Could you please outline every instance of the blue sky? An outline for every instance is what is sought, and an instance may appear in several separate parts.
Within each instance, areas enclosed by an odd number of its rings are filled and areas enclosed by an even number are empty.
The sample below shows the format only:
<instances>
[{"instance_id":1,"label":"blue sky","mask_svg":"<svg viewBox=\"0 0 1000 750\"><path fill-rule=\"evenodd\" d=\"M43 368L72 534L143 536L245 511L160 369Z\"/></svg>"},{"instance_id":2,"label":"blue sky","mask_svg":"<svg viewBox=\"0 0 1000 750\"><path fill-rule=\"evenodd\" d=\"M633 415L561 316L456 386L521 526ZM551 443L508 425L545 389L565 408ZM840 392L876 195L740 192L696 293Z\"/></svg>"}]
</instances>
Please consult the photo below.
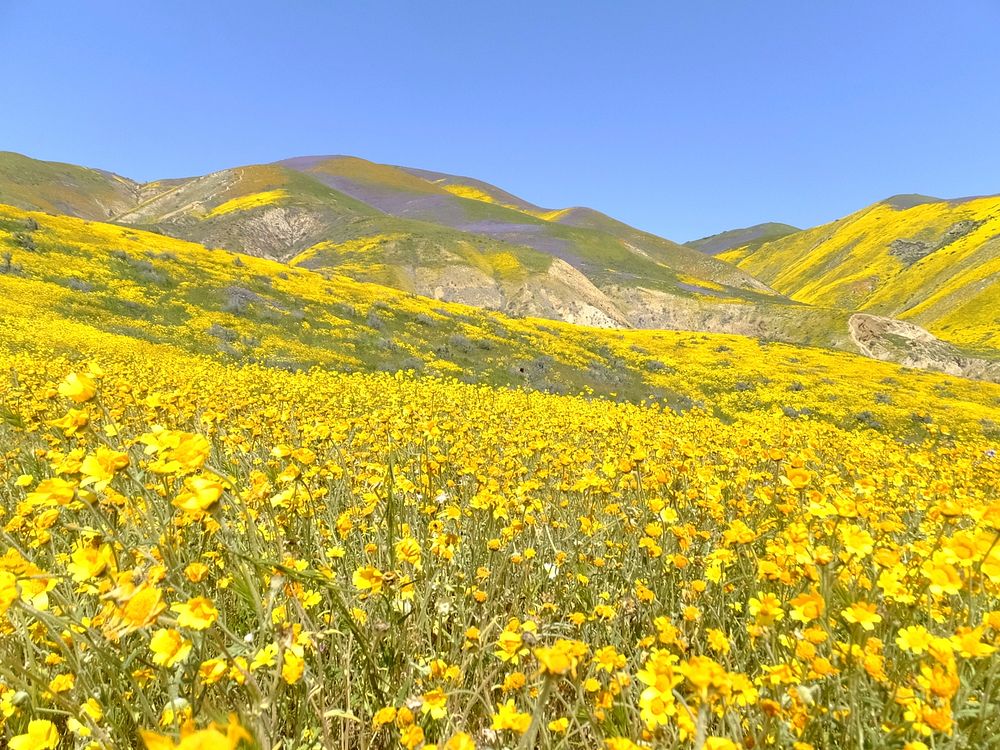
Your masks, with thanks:
<instances>
[{"instance_id":1,"label":"blue sky","mask_svg":"<svg viewBox=\"0 0 1000 750\"><path fill-rule=\"evenodd\" d=\"M894 193L919 192L946 197L1000 192L1000 61L995 34L1000 25L1000 5L995 0L836 2L714 0L710 2L384 2L59 1L33 3L0 0L0 150L101 167L139 179L180 176L299 155L339 153L483 178L548 208L584 204L678 241L771 219L805 226L826 222Z\"/></svg>"}]
</instances>

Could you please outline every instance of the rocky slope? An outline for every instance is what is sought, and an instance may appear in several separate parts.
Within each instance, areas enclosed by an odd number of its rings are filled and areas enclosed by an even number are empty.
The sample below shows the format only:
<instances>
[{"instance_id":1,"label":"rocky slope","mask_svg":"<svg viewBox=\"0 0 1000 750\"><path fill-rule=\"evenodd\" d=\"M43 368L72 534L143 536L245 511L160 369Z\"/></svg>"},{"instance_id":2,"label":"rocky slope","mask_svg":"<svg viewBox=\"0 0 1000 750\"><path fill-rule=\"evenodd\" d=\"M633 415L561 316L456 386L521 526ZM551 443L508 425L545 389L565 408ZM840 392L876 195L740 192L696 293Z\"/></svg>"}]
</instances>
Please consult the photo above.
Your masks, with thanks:
<instances>
[{"instance_id":1,"label":"rocky slope","mask_svg":"<svg viewBox=\"0 0 1000 750\"><path fill-rule=\"evenodd\" d=\"M861 313L850 316L849 327L851 337L861 353L874 359L893 362L909 367L935 371L974 379L1000 382L1000 362L966 354L956 347L941 340L921 327L899 320Z\"/></svg>"}]
</instances>

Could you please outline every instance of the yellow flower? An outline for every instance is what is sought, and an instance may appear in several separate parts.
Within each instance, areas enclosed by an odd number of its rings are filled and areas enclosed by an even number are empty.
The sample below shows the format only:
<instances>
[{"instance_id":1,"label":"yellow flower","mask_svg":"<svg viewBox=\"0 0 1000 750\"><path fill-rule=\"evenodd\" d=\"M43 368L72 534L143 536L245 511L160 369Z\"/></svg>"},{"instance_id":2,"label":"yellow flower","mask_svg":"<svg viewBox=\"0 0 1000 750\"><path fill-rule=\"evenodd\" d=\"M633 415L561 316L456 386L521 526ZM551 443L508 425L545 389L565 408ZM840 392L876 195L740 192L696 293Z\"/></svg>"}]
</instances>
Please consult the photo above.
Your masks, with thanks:
<instances>
[{"instance_id":1,"label":"yellow flower","mask_svg":"<svg viewBox=\"0 0 1000 750\"><path fill-rule=\"evenodd\" d=\"M395 546L395 552L398 559L411 565L419 570L421 567L421 548L419 543L411 537L405 537L397 542Z\"/></svg>"},{"instance_id":2,"label":"yellow flower","mask_svg":"<svg viewBox=\"0 0 1000 750\"><path fill-rule=\"evenodd\" d=\"M180 741L176 742L168 736L140 729L140 736L148 750L235 750L242 742L251 743L253 737L240 725L232 715L228 724L221 726L214 723L202 730L197 730L191 722L186 722L181 729Z\"/></svg>"},{"instance_id":3,"label":"yellow flower","mask_svg":"<svg viewBox=\"0 0 1000 750\"><path fill-rule=\"evenodd\" d=\"M277 646L272 643L260 649L254 657L250 665L250 671L252 672L264 667L273 667L276 662L278 651Z\"/></svg>"},{"instance_id":4,"label":"yellow flower","mask_svg":"<svg viewBox=\"0 0 1000 750\"><path fill-rule=\"evenodd\" d=\"M0 616L4 615L13 603L19 599L20 595L18 584L17 576L10 572L0 569Z\"/></svg>"},{"instance_id":5,"label":"yellow flower","mask_svg":"<svg viewBox=\"0 0 1000 750\"><path fill-rule=\"evenodd\" d=\"M982 638L984 633L985 627L980 627L966 630L953 637L953 642L958 653L965 658L982 658L992 655L997 649L993 646L982 642Z\"/></svg>"},{"instance_id":6,"label":"yellow flower","mask_svg":"<svg viewBox=\"0 0 1000 750\"><path fill-rule=\"evenodd\" d=\"M721 692L726 692L729 688L729 676L725 669L717 662L706 656L695 656L679 665L678 670L703 697L711 689Z\"/></svg>"},{"instance_id":7,"label":"yellow flower","mask_svg":"<svg viewBox=\"0 0 1000 750\"><path fill-rule=\"evenodd\" d=\"M605 604L600 604L594 607L594 618L601 620L610 620L614 618L616 613L612 606Z\"/></svg>"},{"instance_id":8,"label":"yellow flower","mask_svg":"<svg viewBox=\"0 0 1000 750\"><path fill-rule=\"evenodd\" d=\"M397 712L396 707L388 706L380 709L376 712L372 719L372 726L373 730L377 730L384 725L392 723L396 718Z\"/></svg>"},{"instance_id":9,"label":"yellow flower","mask_svg":"<svg viewBox=\"0 0 1000 750\"><path fill-rule=\"evenodd\" d=\"M72 674L63 674L53 677L48 686L49 691L55 694L69 691L75 686L75 676Z\"/></svg>"},{"instance_id":10,"label":"yellow flower","mask_svg":"<svg viewBox=\"0 0 1000 750\"><path fill-rule=\"evenodd\" d=\"M476 745L471 736L464 732L458 732L447 740L441 750L476 750Z\"/></svg>"},{"instance_id":11,"label":"yellow flower","mask_svg":"<svg viewBox=\"0 0 1000 750\"><path fill-rule=\"evenodd\" d=\"M540 672L555 675L571 674L575 677L578 666L582 657L586 655L589 649L587 645L579 641L563 639L559 639L550 647L538 647L532 651L539 664Z\"/></svg>"},{"instance_id":12,"label":"yellow flower","mask_svg":"<svg viewBox=\"0 0 1000 750\"><path fill-rule=\"evenodd\" d=\"M103 716L103 710L99 702L93 698L89 698L81 707L81 715L85 715L95 723L100 721Z\"/></svg>"},{"instance_id":13,"label":"yellow flower","mask_svg":"<svg viewBox=\"0 0 1000 750\"><path fill-rule=\"evenodd\" d=\"M850 623L859 624L864 630L869 631L873 630L875 625L881 622L882 618L877 612L877 605L873 603L860 602L856 602L841 612L844 619Z\"/></svg>"},{"instance_id":14,"label":"yellow flower","mask_svg":"<svg viewBox=\"0 0 1000 750\"><path fill-rule=\"evenodd\" d=\"M211 446L204 436L187 432L166 430L159 426L154 426L151 432L143 434L139 441L146 446L145 451L147 455L157 454L157 459L149 467L150 471L161 474L196 471L202 467L209 457Z\"/></svg>"},{"instance_id":15,"label":"yellow flower","mask_svg":"<svg viewBox=\"0 0 1000 750\"><path fill-rule=\"evenodd\" d=\"M222 483L214 478L202 476L194 476L185 480L185 489L173 500L173 504L180 509L190 513L202 513L208 510L217 503L224 490Z\"/></svg>"},{"instance_id":16,"label":"yellow flower","mask_svg":"<svg viewBox=\"0 0 1000 750\"><path fill-rule=\"evenodd\" d=\"M93 379L89 375L71 372L59 386L58 390L59 394L77 403L83 403L93 398L96 393L96 386Z\"/></svg>"},{"instance_id":17,"label":"yellow flower","mask_svg":"<svg viewBox=\"0 0 1000 750\"><path fill-rule=\"evenodd\" d=\"M47 720L33 720L29 722L27 733L17 735L10 739L9 744L10 750L53 750L59 744L59 734L54 724Z\"/></svg>"},{"instance_id":18,"label":"yellow flower","mask_svg":"<svg viewBox=\"0 0 1000 750\"><path fill-rule=\"evenodd\" d=\"M932 559L924 563L922 571L929 581L928 589L934 594L956 595L961 591L963 583L959 572L939 551Z\"/></svg>"},{"instance_id":19,"label":"yellow flower","mask_svg":"<svg viewBox=\"0 0 1000 750\"><path fill-rule=\"evenodd\" d=\"M26 495L26 502L31 505L44 506L65 506L73 499L76 489L76 485L59 478L52 478L41 481L34 491Z\"/></svg>"},{"instance_id":20,"label":"yellow flower","mask_svg":"<svg viewBox=\"0 0 1000 750\"><path fill-rule=\"evenodd\" d=\"M46 424L59 428L67 438L76 434L82 428L89 424L90 416L87 411L78 409L69 409L64 417L57 419L47 421Z\"/></svg>"},{"instance_id":21,"label":"yellow flower","mask_svg":"<svg viewBox=\"0 0 1000 750\"><path fill-rule=\"evenodd\" d=\"M563 734L568 730L569 724L569 719L566 717L559 717L559 718L549 721L547 727L549 731L558 734Z\"/></svg>"},{"instance_id":22,"label":"yellow flower","mask_svg":"<svg viewBox=\"0 0 1000 750\"><path fill-rule=\"evenodd\" d=\"M213 684L221 680L227 673L227 664L225 660L220 658L213 658L204 661L200 664L198 672L200 680L205 684ZM230 677L239 684L245 683L246 659L243 657L236 657Z\"/></svg>"},{"instance_id":23,"label":"yellow flower","mask_svg":"<svg viewBox=\"0 0 1000 750\"><path fill-rule=\"evenodd\" d=\"M192 643L185 639L176 629L159 629L153 635L150 642L150 649L153 653L153 663L170 668L176 664L186 659L192 648Z\"/></svg>"},{"instance_id":24,"label":"yellow flower","mask_svg":"<svg viewBox=\"0 0 1000 750\"><path fill-rule=\"evenodd\" d=\"M757 597L751 598L748 603L748 609L751 615L754 616L756 624L762 626L771 625L782 620L784 616L784 612L781 606L781 601L772 593L758 593Z\"/></svg>"},{"instance_id":25,"label":"yellow flower","mask_svg":"<svg viewBox=\"0 0 1000 750\"><path fill-rule=\"evenodd\" d=\"M202 581L209 572L208 566L198 560L187 565L184 570L186 578L193 583L198 583Z\"/></svg>"},{"instance_id":26,"label":"yellow flower","mask_svg":"<svg viewBox=\"0 0 1000 750\"><path fill-rule=\"evenodd\" d=\"M305 662L302 654L301 654L290 648L283 653L281 674L284 681L288 684L294 684L300 680L304 672Z\"/></svg>"},{"instance_id":27,"label":"yellow flower","mask_svg":"<svg viewBox=\"0 0 1000 750\"><path fill-rule=\"evenodd\" d=\"M166 607L162 599L162 592L155 587L145 586L135 591L128 599L121 611L122 619L133 628L141 628L153 622Z\"/></svg>"},{"instance_id":28,"label":"yellow flower","mask_svg":"<svg viewBox=\"0 0 1000 750\"><path fill-rule=\"evenodd\" d=\"M616 650L614 646L608 646L597 650L594 654L592 663L598 671L603 671L609 673L619 669L623 669L626 665L627 659Z\"/></svg>"},{"instance_id":29,"label":"yellow flower","mask_svg":"<svg viewBox=\"0 0 1000 750\"><path fill-rule=\"evenodd\" d=\"M372 594L377 594L382 590L384 579L384 575L379 569L372 566L360 567L353 573L352 580L354 586L365 595Z\"/></svg>"},{"instance_id":30,"label":"yellow flower","mask_svg":"<svg viewBox=\"0 0 1000 750\"><path fill-rule=\"evenodd\" d=\"M727 738L713 736L709 736L705 740L703 747L704 750L739 750L739 745Z\"/></svg>"},{"instance_id":31,"label":"yellow flower","mask_svg":"<svg viewBox=\"0 0 1000 750\"><path fill-rule=\"evenodd\" d=\"M409 724L400 733L399 742L408 750L414 750L424 742L425 736L423 728L416 724Z\"/></svg>"},{"instance_id":32,"label":"yellow flower","mask_svg":"<svg viewBox=\"0 0 1000 750\"><path fill-rule=\"evenodd\" d=\"M431 718L437 720L442 718L447 715L447 695L442 689L435 689L421 695L421 713L425 714L429 714Z\"/></svg>"},{"instance_id":33,"label":"yellow flower","mask_svg":"<svg viewBox=\"0 0 1000 750\"><path fill-rule=\"evenodd\" d=\"M524 647L521 633L515 628L513 629L509 626L498 636L497 649L494 654L503 661L518 665L520 657L528 654L528 649Z\"/></svg>"},{"instance_id":34,"label":"yellow flower","mask_svg":"<svg viewBox=\"0 0 1000 750\"><path fill-rule=\"evenodd\" d=\"M808 486L812 478L811 472L801 468L790 468L786 469L786 475L779 478L781 482L797 490L801 490Z\"/></svg>"},{"instance_id":35,"label":"yellow flower","mask_svg":"<svg viewBox=\"0 0 1000 750\"><path fill-rule=\"evenodd\" d=\"M789 601L791 619L803 623L808 623L820 617L825 610L825 601L822 596L817 591L813 591L802 593Z\"/></svg>"},{"instance_id":36,"label":"yellow flower","mask_svg":"<svg viewBox=\"0 0 1000 750\"><path fill-rule=\"evenodd\" d=\"M66 567L75 582L82 582L97 577L114 564L114 557L110 544L95 544L84 541L78 541L74 546L74 550Z\"/></svg>"},{"instance_id":37,"label":"yellow flower","mask_svg":"<svg viewBox=\"0 0 1000 750\"><path fill-rule=\"evenodd\" d=\"M203 630L208 628L218 619L219 613L211 601L204 597L196 597L184 603L176 603L170 608L178 613L177 620L179 626L196 630Z\"/></svg>"},{"instance_id":38,"label":"yellow flower","mask_svg":"<svg viewBox=\"0 0 1000 750\"><path fill-rule=\"evenodd\" d=\"M80 467L80 472L83 476L79 486L84 487L92 485L95 491L103 490L109 484L115 473L129 465L130 459L126 453L115 451L101 445L95 452L86 456Z\"/></svg>"},{"instance_id":39,"label":"yellow flower","mask_svg":"<svg viewBox=\"0 0 1000 750\"><path fill-rule=\"evenodd\" d=\"M855 525L850 525L841 529L840 534L844 545L844 549L851 555L858 557L864 557L870 554L874 548L874 541L872 535L864 529Z\"/></svg>"},{"instance_id":40,"label":"yellow flower","mask_svg":"<svg viewBox=\"0 0 1000 750\"><path fill-rule=\"evenodd\" d=\"M932 640L931 636L923 626L917 625L900 628L895 641L900 649L916 654L922 654L930 647Z\"/></svg>"},{"instance_id":41,"label":"yellow flower","mask_svg":"<svg viewBox=\"0 0 1000 750\"><path fill-rule=\"evenodd\" d=\"M630 739L621 737L614 738L608 738L604 740L604 744L605 750L643 750L641 746L638 745Z\"/></svg>"},{"instance_id":42,"label":"yellow flower","mask_svg":"<svg viewBox=\"0 0 1000 750\"><path fill-rule=\"evenodd\" d=\"M501 686L501 690L506 693L518 690L524 687L526 683L526 675L520 671L515 671L505 676L504 680Z\"/></svg>"},{"instance_id":43,"label":"yellow flower","mask_svg":"<svg viewBox=\"0 0 1000 750\"><path fill-rule=\"evenodd\" d=\"M709 629L706 633L709 647L716 652L724 655L729 653L731 649L731 645L726 635L722 630L716 629Z\"/></svg>"},{"instance_id":44,"label":"yellow flower","mask_svg":"<svg viewBox=\"0 0 1000 750\"><path fill-rule=\"evenodd\" d=\"M667 724L677 712L673 689L684 680L678 669L678 657L668 651L656 648L647 659L643 669L637 673L638 679L647 686L641 693L639 702L641 718L648 728L652 729Z\"/></svg>"},{"instance_id":45,"label":"yellow flower","mask_svg":"<svg viewBox=\"0 0 1000 750\"><path fill-rule=\"evenodd\" d=\"M498 706L497 710L492 717L492 730L510 730L523 735L531 725L531 714L517 711L513 699L509 699L504 703Z\"/></svg>"}]
</instances>

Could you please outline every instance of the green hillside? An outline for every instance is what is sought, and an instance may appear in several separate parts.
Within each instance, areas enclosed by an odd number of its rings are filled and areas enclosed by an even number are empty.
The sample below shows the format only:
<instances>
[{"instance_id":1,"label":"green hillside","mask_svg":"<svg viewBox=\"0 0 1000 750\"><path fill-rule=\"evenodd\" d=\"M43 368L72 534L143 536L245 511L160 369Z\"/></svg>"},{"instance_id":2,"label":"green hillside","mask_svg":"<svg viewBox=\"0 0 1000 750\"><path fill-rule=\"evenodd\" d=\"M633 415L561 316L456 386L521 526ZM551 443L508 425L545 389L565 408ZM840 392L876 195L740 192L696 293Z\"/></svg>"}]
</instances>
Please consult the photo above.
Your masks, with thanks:
<instances>
[{"instance_id":1,"label":"green hillside","mask_svg":"<svg viewBox=\"0 0 1000 750\"><path fill-rule=\"evenodd\" d=\"M590 208L547 209L480 180L343 156L295 158L271 164L247 165L200 176L139 184L107 172L0 153L0 201L21 208L114 223L306 269L324 277L372 283L444 302L461 303L518 317L533 317L603 328L703 331L864 352L952 372L993 370L990 364L965 367L970 353L993 357L1000 348L1000 259L1000 197L949 201L918 195L898 196L828 225L802 231L774 222L727 232L683 245L646 233ZM857 331L889 331L889 324L849 325L855 312L905 320L925 328L961 350L932 343L917 357L903 352L924 334L910 330L906 342L858 341Z\"/></svg>"},{"instance_id":2,"label":"green hillside","mask_svg":"<svg viewBox=\"0 0 1000 750\"><path fill-rule=\"evenodd\" d=\"M216 247L388 286L407 292L509 313L610 328L686 329L752 335L784 341L850 348L845 316L838 312L813 310L783 297L733 265L631 227L589 208L546 210L478 180L379 164L351 157L307 157L274 164L239 167L198 177L158 181L135 187L129 203L119 205L112 221ZM42 186L24 193L20 206L48 210ZM58 167L24 159L28 167L43 174ZM66 209L67 214L96 218L91 214Z\"/></svg>"}]
</instances>

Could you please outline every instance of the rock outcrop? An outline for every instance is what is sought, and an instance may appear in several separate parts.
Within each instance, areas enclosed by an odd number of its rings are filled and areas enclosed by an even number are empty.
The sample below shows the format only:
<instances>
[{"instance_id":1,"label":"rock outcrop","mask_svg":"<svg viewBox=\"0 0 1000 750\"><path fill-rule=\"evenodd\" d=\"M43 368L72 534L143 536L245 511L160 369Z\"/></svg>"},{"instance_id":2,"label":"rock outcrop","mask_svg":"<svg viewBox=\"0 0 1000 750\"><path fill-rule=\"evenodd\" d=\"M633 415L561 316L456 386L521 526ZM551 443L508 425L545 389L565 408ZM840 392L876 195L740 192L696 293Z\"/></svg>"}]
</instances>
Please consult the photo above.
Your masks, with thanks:
<instances>
[{"instance_id":1,"label":"rock outcrop","mask_svg":"<svg viewBox=\"0 0 1000 750\"><path fill-rule=\"evenodd\" d=\"M1000 382L1000 362L969 356L954 346L939 339L923 328L901 320L862 313L856 313L849 320L850 335L861 354L875 359L894 362L907 367L930 370L968 378Z\"/></svg>"}]
</instances>

